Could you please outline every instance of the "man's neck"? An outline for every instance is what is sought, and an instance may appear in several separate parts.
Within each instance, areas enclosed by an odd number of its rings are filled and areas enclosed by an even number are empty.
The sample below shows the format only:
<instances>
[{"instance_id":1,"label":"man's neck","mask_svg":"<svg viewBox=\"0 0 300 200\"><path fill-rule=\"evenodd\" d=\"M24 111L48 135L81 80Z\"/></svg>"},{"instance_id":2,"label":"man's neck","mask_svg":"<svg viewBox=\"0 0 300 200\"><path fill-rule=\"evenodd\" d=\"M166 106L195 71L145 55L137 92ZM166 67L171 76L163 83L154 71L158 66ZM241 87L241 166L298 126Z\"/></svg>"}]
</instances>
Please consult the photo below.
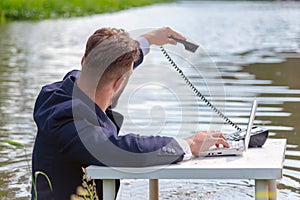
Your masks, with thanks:
<instances>
[{"instance_id":1,"label":"man's neck","mask_svg":"<svg viewBox=\"0 0 300 200\"><path fill-rule=\"evenodd\" d=\"M104 113L111 103L112 91L106 88L98 89L97 86L93 85L89 85L90 81L85 81L83 78L79 77L77 81L77 84L80 89L93 101L100 107Z\"/></svg>"}]
</instances>

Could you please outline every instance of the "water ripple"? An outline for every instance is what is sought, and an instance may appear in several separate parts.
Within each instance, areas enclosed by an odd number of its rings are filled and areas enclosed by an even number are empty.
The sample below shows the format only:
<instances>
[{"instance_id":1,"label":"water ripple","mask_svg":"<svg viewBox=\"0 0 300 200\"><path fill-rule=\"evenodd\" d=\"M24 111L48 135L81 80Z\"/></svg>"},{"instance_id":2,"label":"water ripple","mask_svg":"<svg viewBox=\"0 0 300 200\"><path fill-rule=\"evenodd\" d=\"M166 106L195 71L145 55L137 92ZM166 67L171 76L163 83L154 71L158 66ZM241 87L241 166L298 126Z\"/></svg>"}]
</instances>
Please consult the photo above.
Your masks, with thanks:
<instances>
[{"instance_id":1,"label":"water ripple","mask_svg":"<svg viewBox=\"0 0 300 200\"><path fill-rule=\"evenodd\" d=\"M35 99L42 85L62 79L66 72L75 68L79 69L86 39L96 28L105 26L120 27L133 31L138 27L159 27L166 24L178 30L202 46L215 64L218 74L202 63L198 71L180 62L180 67L185 68L189 78L214 105L221 109L235 122L244 127L247 124L252 97L257 97L259 105L255 124L270 129L270 137L279 138L286 137L288 141L283 179L279 181L279 199L300 199L299 174L300 169L299 125L300 87L298 74L300 68L294 67L299 64L300 53L300 29L299 25L300 11L300 4L296 2L236 2L180 1L169 4L162 4L114 13L69 19L50 20L31 22L14 22L0 25L0 164L1 187L0 192L0 199L28 199L30 188L30 174L27 168L27 158L22 150L11 147L4 142L9 139L21 142L25 146L29 159L31 153L36 130L32 117L32 112ZM223 119L215 119L214 114L201 102L194 95L159 52L152 51L154 56L147 56L143 65L136 70L118 109L127 116L123 129L124 132L139 132L142 128L148 134L155 132L176 136L179 128L184 132L181 136L187 136L196 129L207 129L211 127L222 127L224 131L233 131L232 127L224 125ZM162 180L161 185L161 195L163 199L222 199L226 198L243 199L254 199L254 182L246 180L177 180ZM122 199L146 199L147 181L139 180L123 180ZM165 129L161 128L164 123Z\"/></svg>"}]
</instances>

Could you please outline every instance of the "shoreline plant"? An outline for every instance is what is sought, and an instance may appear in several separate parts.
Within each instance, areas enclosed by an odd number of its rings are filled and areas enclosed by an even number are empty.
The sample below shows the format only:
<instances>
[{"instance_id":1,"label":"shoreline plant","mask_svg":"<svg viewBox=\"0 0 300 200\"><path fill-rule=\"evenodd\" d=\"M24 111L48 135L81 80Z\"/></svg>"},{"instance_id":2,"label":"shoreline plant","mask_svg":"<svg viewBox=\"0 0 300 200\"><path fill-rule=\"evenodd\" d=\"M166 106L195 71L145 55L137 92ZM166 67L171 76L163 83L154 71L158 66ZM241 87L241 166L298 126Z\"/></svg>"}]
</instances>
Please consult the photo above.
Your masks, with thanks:
<instances>
[{"instance_id":1,"label":"shoreline plant","mask_svg":"<svg viewBox=\"0 0 300 200\"><path fill-rule=\"evenodd\" d=\"M34 174L34 178L32 175L32 185L34 192L34 200L37 200L38 198L37 188L36 181L39 175L40 175L44 176L47 180L51 191L53 190L51 182L49 178L44 172L40 171L36 171ZM10 145L23 150L25 154L28 170L31 174L32 173L30 169L29 161L26 150L25 146L18 142L10 140L5 141Z\"/></svg>"},{"instance_id":2,"label":"shoreline plant","mask_svg":"<svg viewBox=\"0 0 300 200\"><path fill-rule=\"evenodd\" d=\"M114 12L134 7L143 6L149 5L157 3L171 2L172 0L128 0L88 0L83 1L81 0L0 0L0 22L4 22L12 20L36 20L53 18L68 17L84 16L103 13Z\"/></svg>"}]
</instances>

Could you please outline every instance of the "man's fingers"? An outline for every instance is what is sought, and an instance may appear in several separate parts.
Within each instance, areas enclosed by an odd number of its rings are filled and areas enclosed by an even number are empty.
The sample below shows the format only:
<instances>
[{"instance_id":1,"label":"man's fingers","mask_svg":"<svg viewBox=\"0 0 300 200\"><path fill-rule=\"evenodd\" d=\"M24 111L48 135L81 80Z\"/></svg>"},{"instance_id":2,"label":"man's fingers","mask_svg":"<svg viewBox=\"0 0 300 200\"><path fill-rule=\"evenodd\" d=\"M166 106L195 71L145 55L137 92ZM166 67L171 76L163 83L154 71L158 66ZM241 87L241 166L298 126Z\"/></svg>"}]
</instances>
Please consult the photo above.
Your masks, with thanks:
<instances>
[{"instance_id":1,"label":"man's fingers","mask_svg":"<svg viewBox=\"0 0 300 200\"><path fill-rule=\"evenodd\" d=\"M226 140L226 139L221 138L217 138L215 139L216 143L214 144L218 147L221 143L225 148L229 148L230 146Z\"/></svg>"},{"instance_id":2,"label":"man's fingers","mask_svg":"<svg viewBox=\"0 0 300 200\"><path fill-rule=\"evenodd\" d=\"M174 37L182 40L186 40L186 38L184 36L177 32L171 29L170 28L169 36L173 36Z\"/></svg>"},{"instance_id":3,"label":"man's fingers","mask_svg":"<svg viewBox=\"0 0 300 200\"><path fill-rule=\"evenodd\" d=\"M168 40L169 45L170 44L176 45L178 43L176 41L170 38Z\"/></svg>"},{"instance_id":4,"label":"man's fingers","mask_svg":"<svg viewBox=\"0 0 300 200\"><path fill-rule=\"evenodd\" d=\"M227 141L227 140L223 134L219 131L214 131L212 134L215 139L216 139L216 144L215 144L218 148L221 143L224 147L229 148L230 146Z\"/></svg>"},{"instance_id":5,"label":"man's fingers","mask_svg":"<svg viewBox=\"0 0 300 200\"><path fill-rule=\"evenodd\" d=\"M221 145L226 148L227 148L231 147L230 146L227 141L225 137L221 132L222 131L203 131L200 133L202 133L207 136L206 137L208 144L210 144L212 147L213 145L216 146L218 149Z\"/></svg>"},{"instance_id":6,"label":"man's fingers","mask_svg":"<svg viewBox=\"0 0 300 200\"><path fill-rule=\"evenodd\" d=\"M222 145L225 146L223 147L229 148L230 146L228 142L227 141L226 137L221 133L218 137L220 137L218 138L226 143Z\"/></svg>"},{"instance_id":7,"label":"man's fingers","mask_svg":"<svg viewBox=\"0 0 300 200\"><path fill-rule=\"evenodd\" d=\"M225 136L224 137L224 133L223 135L221 131L212 131L210 132L213 137L217 138L221 138L225 140L227 140Z\"/></svg>"},{"instance_id":8,"label":"man's fingers","mask_svg":"<svg viewBox=\"0 0 300 200\"><path fill-rule=\"evenodd\" d=\"M170 28L171 27L165 27L165 29L166 29L168 33L168 37L172 36L179 39L183 40L187 40L186 39L184 36ZM177 42L173 39L169 39L169 43L172 44L177 44Z\"/></svg>"},{"instance_id":9,"label":"man's fingers","mask_svg":"<svg viewBox=\"0 0 300 200\"><path fill-rule=\"evenodd\" d=\"M227 140L225 136L220 132L218 136L216 137L221 138L223 138L221 139Z\"/></svg>"}]
</instances>

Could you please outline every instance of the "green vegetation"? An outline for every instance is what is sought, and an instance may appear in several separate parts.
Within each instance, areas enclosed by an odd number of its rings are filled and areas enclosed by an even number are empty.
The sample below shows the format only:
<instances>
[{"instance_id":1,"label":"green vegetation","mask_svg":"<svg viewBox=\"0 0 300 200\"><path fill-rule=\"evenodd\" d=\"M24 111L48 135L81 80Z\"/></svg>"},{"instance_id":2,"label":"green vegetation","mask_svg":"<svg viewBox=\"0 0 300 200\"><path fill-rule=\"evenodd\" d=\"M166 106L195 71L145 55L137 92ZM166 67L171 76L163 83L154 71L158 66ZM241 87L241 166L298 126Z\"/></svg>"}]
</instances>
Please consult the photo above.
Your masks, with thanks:
<instances>
[{"instance_id":1,"label":"green vegetation","mask_svg":"<svg viewBox=\"0 0 300 200\"><path fill-rule=\"evenodd\" d=\"M76 194L72 194L70 200L99 200L97 193L96 185L94 180L89 178L86 173L86 169L82 167L83 176L82 179L82 185L77 187L76 192Z\"/></svg>"},{"instance_id":2,"label":"green vegetation","mask_svg":"<svg viewBox=\"0 0 300 200\"><path fill-rule=\"evenodd\" d=\"M34 20L50 18L67 17L81 16L102 13L108 12L112 12L133 7L142 6L162 2L168 2L172 0L0 0L0 21L13 20Z\"/></svg>"},{"instance_id":3,"label":"green vegetation","mask_svg":"<svg viewBox=\"0 0 300 200\"><path fill-rule=\"evenodd\" d=\"M38 198L37 187L36 183L37 181L37 177L40 175L44 176L47 180L50 188L52 192L52 190L53 190L51 182L49 178L44 172L40 171L37 171L34 173L34 177L32 177L32 184L34 191L34 200L37 200ZM20 149L23 149L25 154L28 167L28 170L31 171L30 168L30 167L27 155L25 146L20 143L15 141L7 140L6 143Z\"/></svg>"},{"instance_id":4,"label":"green vegetation","mask_svg":"<svg viewBox=\"0 0 300 200\"><path fill-rule=\"evenodd\" d=\"M32 183L34 191L34 200L37 200L38 199L37 186L36 181L37 183L37 177L40 175L44 176L47 179L50 190L53 191L53 188L51 182L49 178L44 172L40 171L36 171L34 174L34 179L32 179Z\"/></svg>"},{"instance_id":5,"label":"green vegetation","mask_svg":"<svg viewBox=\"0 0 300 200\"><path fill-rule=\"evenodd\" d=\"M99 200L99 198L97 194L97 191L95 181L89 178L86 173L86 169L82 168L83 175L82 180L82 186L78 186L77 189L76 194L72 194L71 196L71 200ZM45 177L48 183L50 190L53 191L52 183L46 173L45 173L41 171L37 171L34 173L34 177L32 177L32 185L34 193L34 200L38 200L37 184L37 179L39 175L41 175ZM29 172L31 171L27 155L25 146L18 142L10 140L7 140L6 143L20 149L23 149L26 157Z\"/></svg>"}]
</instances>

